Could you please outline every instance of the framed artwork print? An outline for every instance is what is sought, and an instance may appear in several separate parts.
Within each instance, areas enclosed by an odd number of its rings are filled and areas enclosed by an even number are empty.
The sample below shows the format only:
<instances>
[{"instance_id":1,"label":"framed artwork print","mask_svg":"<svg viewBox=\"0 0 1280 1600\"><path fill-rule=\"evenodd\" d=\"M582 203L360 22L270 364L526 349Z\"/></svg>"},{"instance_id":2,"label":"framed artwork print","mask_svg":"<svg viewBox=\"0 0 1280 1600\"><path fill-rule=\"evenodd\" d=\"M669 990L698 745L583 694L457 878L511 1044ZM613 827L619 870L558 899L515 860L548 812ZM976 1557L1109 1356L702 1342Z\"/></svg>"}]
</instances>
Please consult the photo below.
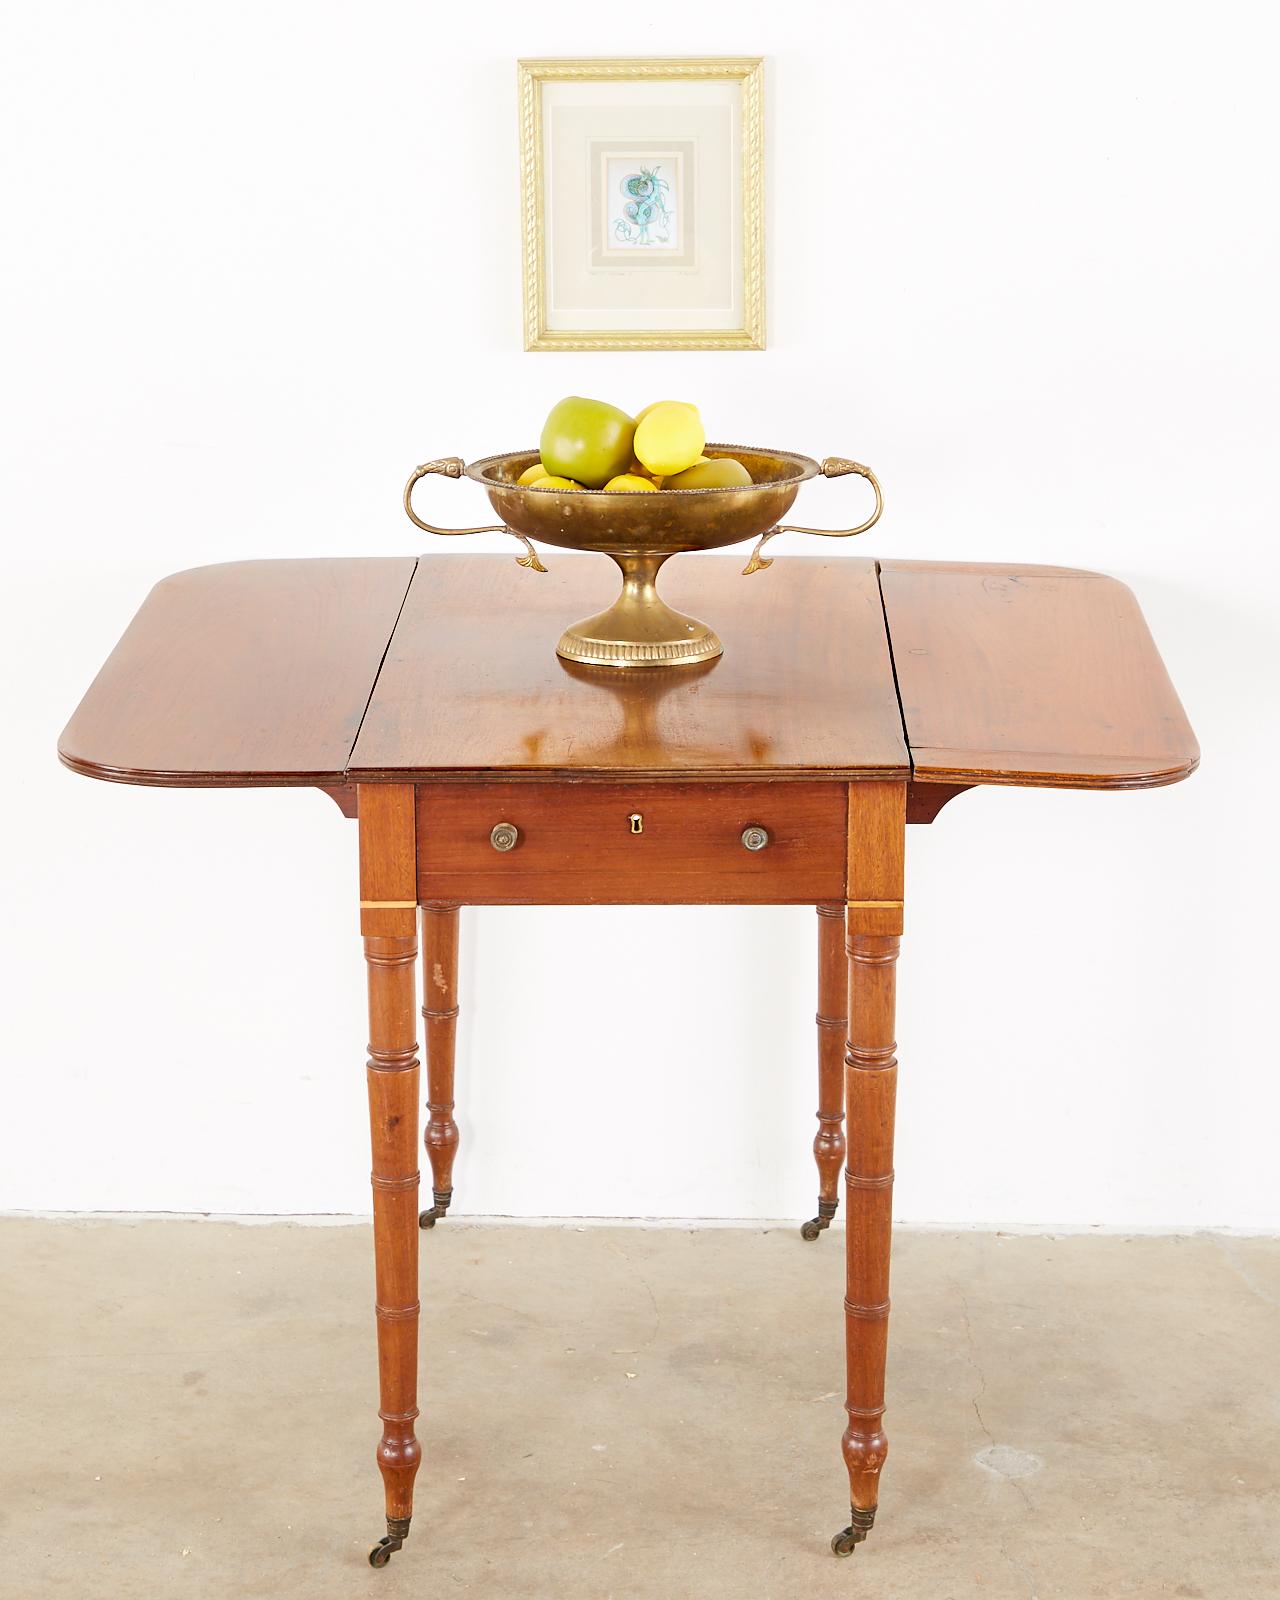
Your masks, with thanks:
<instances>
[{"instance_id":1,"label":"framed artwork print","mask_svg":"<svg viewBox=\"0 0 1280 1600\"><path fill-rule=\"evenodd\" d=\"M519 62L526 350L640 349L764 349L763 62L759 57L709 59L544 59Z\"/></svg>"}]
</instances>

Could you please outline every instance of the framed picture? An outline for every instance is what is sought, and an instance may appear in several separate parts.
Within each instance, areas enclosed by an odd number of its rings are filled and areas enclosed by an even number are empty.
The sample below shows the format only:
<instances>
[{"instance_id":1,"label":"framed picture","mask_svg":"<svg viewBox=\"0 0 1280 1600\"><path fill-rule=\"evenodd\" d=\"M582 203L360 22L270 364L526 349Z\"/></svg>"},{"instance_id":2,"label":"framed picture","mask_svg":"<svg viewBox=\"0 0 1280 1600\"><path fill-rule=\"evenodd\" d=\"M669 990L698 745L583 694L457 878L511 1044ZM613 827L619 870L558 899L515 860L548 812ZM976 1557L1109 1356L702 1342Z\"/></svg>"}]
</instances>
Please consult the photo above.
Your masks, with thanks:
<instances>
[{"instance_id":1,"label":"framed picture","mask_svg":"<svg viewBox=\"0 0 1280 1600\"><path fill-rule=\"evenodd\" d=\"M705 59L550 59L519 62L524 247L524 321L526 350L641 349L764 349L763 62L759 57Z\"/></svg>"}]
</instances>

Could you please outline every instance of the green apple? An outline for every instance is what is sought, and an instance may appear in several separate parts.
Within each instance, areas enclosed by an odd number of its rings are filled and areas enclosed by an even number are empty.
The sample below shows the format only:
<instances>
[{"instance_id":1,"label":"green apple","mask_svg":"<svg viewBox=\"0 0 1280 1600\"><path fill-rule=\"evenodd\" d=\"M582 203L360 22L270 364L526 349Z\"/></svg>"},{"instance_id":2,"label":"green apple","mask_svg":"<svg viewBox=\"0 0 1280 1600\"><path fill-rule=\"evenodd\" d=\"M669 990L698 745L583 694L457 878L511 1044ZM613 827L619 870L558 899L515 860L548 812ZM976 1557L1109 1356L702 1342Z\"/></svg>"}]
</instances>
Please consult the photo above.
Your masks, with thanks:
<instances>
[{"instance_id":1,"label":"green apple","mask_svg":"<svg viewBox=\"0 0 1280 1600\"><path fill-rule=\"evenodd\" d=\"M664 478L663 490L723 488L749 486L753 480L745 467L735 459L727 456L714 458L697 463L680 472Z\"/></svg>"},{"instance_id":2,"label":"green apple","mask_svg":"<svg viewBox=\"0 0 1280 1600\"><path fill-rule=\"evenodd\" d=\"M608 403L571 395L557 403L547 417L540 441L540 459L551 475L571 479L592 489L600 489L613 478L626 472L631 463L635 424L624 412Z\"/></svg>"}]
</instances>

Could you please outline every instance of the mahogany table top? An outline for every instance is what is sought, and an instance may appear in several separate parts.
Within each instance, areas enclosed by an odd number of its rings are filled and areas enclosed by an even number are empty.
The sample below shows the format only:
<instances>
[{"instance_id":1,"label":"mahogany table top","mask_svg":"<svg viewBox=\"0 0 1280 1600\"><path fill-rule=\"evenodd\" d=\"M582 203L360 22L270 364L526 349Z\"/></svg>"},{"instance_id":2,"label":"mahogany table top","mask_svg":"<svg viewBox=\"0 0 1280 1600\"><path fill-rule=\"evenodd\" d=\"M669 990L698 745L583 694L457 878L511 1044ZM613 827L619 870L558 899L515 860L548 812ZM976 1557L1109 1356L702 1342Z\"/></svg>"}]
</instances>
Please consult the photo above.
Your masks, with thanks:
<instances>
[{"instance_id":1,"label":"mahogany table top","mask_svg":"<svg viewBox=\"0 0 1280 1600\"><path fill-rule=\"evenodd\" d=\"M733 560L705 555L672 561L662 574L663 597L715 626L726 654L707 665L626 672L570 665L553 653L562 627L611 600L618 580L609 562L558 553L548 575L529 574L507 556L466 555L242 562L196 569L166 578L152 591L62 733L58 753L76 771L120 782L177 786L262 786L434 781L465 777L589 779L595 776L784 779L914 778L917 783L1132 788L1176 782L1196 768L1198 746L1131 592L1113 578L1066 568L790 557L747 579Z\"/></svg>"}]
</instances>

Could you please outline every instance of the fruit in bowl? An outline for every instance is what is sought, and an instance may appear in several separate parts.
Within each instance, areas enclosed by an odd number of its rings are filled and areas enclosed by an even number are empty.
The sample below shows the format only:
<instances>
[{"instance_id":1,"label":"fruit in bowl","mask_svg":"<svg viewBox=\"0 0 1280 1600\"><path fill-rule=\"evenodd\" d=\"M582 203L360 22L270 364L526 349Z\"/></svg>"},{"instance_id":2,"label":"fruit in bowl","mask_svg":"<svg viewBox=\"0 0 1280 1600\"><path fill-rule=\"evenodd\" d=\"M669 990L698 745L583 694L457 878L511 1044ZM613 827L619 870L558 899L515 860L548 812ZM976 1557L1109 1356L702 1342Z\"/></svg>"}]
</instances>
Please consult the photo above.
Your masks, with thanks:
<instances>
[{"instance_id":1,"label":"fruit in bowl","mask_svg":"<svg viewBox=\"0 0 1280 1600\"><path fill-rule=\"evenodd\" d=\"M743 464L735 458L725 456L712 459L704 457L690 466L664 479L663 489L670 490L745 487L754 482L749 472Z\"/></svg>"},{"instance_id":2,"label":"fruit in bowl","mask_svg":"<svg viewBox=\"0 0 1280 1600\"><path fill-rule=\"evenodd\" d=\"M657 492L658 486L653 480L633 472L628 472L617 476L604 486L604 493L636 493Z\"/></svg>"},{"instance_id":3,"label":"fruit in bowl","mask_svg":"<svg viewBox=\"0 0 1280 1600\"><path fill-rule=\"evenodd\" d=\"M800 454L742 446L707 446L699 409L687 401L663 400L646 405L634 418L606 402L569 395L548 416L538 455L527 449L466 463L456 456L425 462L410 476L402 499L414 525L431 534L507 533L522 544L521 567L546 572L533 542L610 557L623 573L623 589L611 607L566 629L556 650L564 660L586 667L655 667L711 661L722 646L709 625L670 609L656 592L657 573L671 556L757 540L743 574L768 568L763 546L782 532L801 532L848 538L875 525L883 502L871 469L837 456L820 463ZM876 493L875 510L863 523L848 529L789 528L783 521L802 483L820 474L831 479L851 472L866 478ZM468 478L484 487L499 522L490 528L441 528L423 520L412 508L413 486L428 474Z\"/></svg>"},{"instance_id":4,"label":"fruit in bowl","mask_svg":"<svg viewBox=\"0 0 1280 1600\"><path fill-rule=\"evenodd\" d=\"M633 418L608 402L570 395L554 405L542 429L539 460L526 467L516 480L517 487L541 490L623 493L742 487L752 485L752 475L742 463L729 456L706 457L704 427L697 407L689 402L666 400L649 403Z\"/></svg>"},{"instance_id":5,"label":"fruit in bowl","mask_svg":"<svg viewBox=\"0 0 1280 1600\"><path fill-rule=\"evenodd\" d=\"M540 439L541 462L551 476L567 479L589 489L599 490L618 475L626 473L633 459L634 421L622 411L606 402L570 396L557 403L547 417Z\"/></svg>"},{"instance_id":6,"label":"fruit in bowl","mask_svg":"<svg viewBox=\"0 0 1280 1600\"><path fill-rule=\"evenodd\" d=\"M653 473L664 476L675 474L693 466L701 456L706 442L703 425L696 409L681 402L660 402L648 410L636 429L634 441L636 458Z\"/></svg>"}]
</instances>

